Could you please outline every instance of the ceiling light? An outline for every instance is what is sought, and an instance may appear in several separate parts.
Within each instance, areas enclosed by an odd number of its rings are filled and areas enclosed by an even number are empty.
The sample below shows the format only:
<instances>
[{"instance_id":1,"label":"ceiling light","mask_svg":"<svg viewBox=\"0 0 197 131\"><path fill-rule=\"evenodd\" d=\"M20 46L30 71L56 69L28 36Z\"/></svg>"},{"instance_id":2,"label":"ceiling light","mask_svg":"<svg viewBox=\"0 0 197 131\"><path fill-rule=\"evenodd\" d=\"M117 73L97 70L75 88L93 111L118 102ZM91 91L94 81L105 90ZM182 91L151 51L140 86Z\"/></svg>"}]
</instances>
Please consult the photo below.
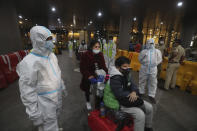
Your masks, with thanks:
<instances>
[{"instance_id":1,"label":"ceiling light","mask_svg":"<svg viewBox=\"0 0 197 131\"><path fill-rule=\"evenodd\" d=\"M191 48L193 45L194 41L191 41L190 46Z\"/></svg>"},{"instance_id":2,"label":"ceiling light","mask_svg":"<svg viewBox=\"0 0 197 131\"><path fill-rule=\"evenodd\" d=\"M132 19L135 21L138 19L135 17Z\"/></svg>"},{"instance_id":3,"label":"ceiling light","mask_svg":"<svg viewBox=\"0 0 197 131\"><path fill-rule=\"evenodd\" d=\"M25 21L28 21L28 19L25 19Z\"/></svg>"},{"instance_id":4,"label":"ceiling light","mask_svg":"<svg viewBox=\"0 0 197 131\"><path fill-rule=\"evenodd\" d=\"M21 20L23 18L20 14L19 17Z\"/></svg>"},{"instance_id":5,"label":"ceiling light","mask_svg":"<svg viewBox=\"0 0 197 131\"><path fill-rule=\"evenodd\" d=\"M57 10L55 9L57 8L53 7L50 9L54 12Z\"/></svg>"},{"instance_id":6,"label":"ceiling light","mask_svg":"<svg viewBox=\"0 0 197 131\"><path fill-rule=\"evenodd\" d=\"M102 12L100 10L97 15L99 17L103 16L102 15Z\"/></svg>"},{"instance_id":7,"label":"ceiling light","mask_svg":"<svg viewBox=\"0 0 197 131\"><path fill-rule=\"evenodd\" d=\"M163 22L159 23L162 25L163 25Z\"/></svg>"},{"instance_id":8,"label":"ceiling light","mask_svg":"<svg viewBox=\"0 0 197 131\"><path fill-rule=\"evenodd\" d=\"M94 22L91 21L88 23L92 24Z\"/></svg>"},{"instance_id":9,"label":"ceiling light","mask_svg":"<svg viewBox=\"0 0 197 131\"><path fill-rule=\"evenodd\" d=\"M182 7L183 3L184 2L178 2L177 5L178 7Z\"/></svg>"},{"instance_id":10,"label":"ceiling light","mask_svg":"<svg viewBox=\"0 0 197 131\"><path fill-rule=\"evenodd\" d=\"M72 23L70 26L73 27Z\"/></svg>"},{"instance_id":11,"label":"ceiling light","mask_svg":"<svg viewBox=\"0 0 197 131\"><path fill-rule=\"evenodd\" d=\"M21 21L19 21L19 24L23 24L23 22Z\"/></svg>"},{"instance_id":12,"label":"ceiling light","mask_svg":"<svg viewBox=\"0 0 197 131\"><path fill-rule=\"evenodd\" d=\"M61 21L59 17L57 20L57 21Z\"/></svg>"}]
</instances>

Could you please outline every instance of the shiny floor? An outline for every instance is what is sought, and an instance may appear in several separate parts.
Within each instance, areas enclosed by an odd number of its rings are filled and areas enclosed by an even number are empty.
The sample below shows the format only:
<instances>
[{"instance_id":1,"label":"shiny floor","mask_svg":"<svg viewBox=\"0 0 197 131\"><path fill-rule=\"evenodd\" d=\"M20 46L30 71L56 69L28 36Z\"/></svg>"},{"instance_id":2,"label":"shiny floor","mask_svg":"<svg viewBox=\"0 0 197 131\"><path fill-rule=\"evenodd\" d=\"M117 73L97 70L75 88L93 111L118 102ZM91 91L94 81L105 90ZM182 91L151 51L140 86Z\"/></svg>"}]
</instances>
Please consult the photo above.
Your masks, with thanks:
<instances>
[{"instance_id":1,"label":"shiny floor","mask_svg":"<svg viewBox=\"0 0 197 131\"><path fill-rule=\"evenodd\" d=\"M179 89L171 90L167 92L162 90L158 87L156 99L158 104L154 105L154 121L153 119L154 124L153 126L155 131L197 131L197 96L193 96L186 92L180 91ZM63 127L64 131L91 131L88 127L87 118L87 111L85 107L85 98L82 91L79 88L80 81L81 77L81 74L75 70L79 67L79 63L73 54L73 58L68 57L68 52L64 50L62 55L58 55L59 64L62 71L63 78L67 86L68 96L64 98L63 103L63 111L59 121L61 127ZM18 81L9 86L9 88L0 91L0 131L36 131L36 129L32 124L28 117L25 113L25 109L20 99L20 95L18 87ZM159 81L159 87L163 87L163 81ZM138 76L138 72L133 72L134 76ZM135 77L136 85L138 81L138 77Z\"/></svg>"}]
</instances>

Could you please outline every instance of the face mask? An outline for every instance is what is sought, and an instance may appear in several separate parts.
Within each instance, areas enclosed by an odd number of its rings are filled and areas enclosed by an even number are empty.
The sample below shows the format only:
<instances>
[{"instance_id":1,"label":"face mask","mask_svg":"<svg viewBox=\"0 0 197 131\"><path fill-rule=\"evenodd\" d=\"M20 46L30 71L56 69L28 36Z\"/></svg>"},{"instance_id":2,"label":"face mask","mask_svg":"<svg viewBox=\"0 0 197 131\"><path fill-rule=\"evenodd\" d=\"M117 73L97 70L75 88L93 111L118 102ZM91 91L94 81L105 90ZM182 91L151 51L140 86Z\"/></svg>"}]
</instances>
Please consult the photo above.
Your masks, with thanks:
<instances>
[{"instance_id":1,"label":"face mask","mask_svg":"<svg viewBox=\"0 0 197 131\"><path fill-rule=\"evenodd\" d=\"M97 50L93 49L93 53L96 54L100 53L100 50Z\"/></svg>"},{"instance_id":2,"label":"face mask","mask_svg":"<svg viewBox=\"0 0 197 131\"><path fill-rule=\"evenodd\" d=\"M54 47L55 47L55 46L52 41L53 40L48 40L50 41L46 41L45 46L45 48L52 52Z\"/></svg>"},{"instance_id":3,"label":"face mask","mask_svg":"<svg viewBox=\"0 0 197 131\"><path fill-rule=\"evenodd\" d=\"M124 76L127 76L130 72L130 68L125 69L121 68L121 71Z\"/></svg>"}]
</instances>

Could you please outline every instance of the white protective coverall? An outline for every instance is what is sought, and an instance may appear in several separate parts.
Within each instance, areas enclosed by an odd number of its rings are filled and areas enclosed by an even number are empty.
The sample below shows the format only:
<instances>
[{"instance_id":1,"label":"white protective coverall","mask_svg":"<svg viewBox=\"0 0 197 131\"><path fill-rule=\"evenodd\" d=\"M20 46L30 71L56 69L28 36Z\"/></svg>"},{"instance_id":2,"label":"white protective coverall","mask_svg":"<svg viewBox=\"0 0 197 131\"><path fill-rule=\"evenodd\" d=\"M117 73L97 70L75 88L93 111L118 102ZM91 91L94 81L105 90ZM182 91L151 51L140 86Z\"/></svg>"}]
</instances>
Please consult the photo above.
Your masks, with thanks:
<instances>
[{"instance_id":1,"label":"white protective coverall","mask_svg":"<svg viewBox=\"0 0 197 131\"><path fill-rule=\"evenodd\" d=\"M69 53L69 57L72 57L73 51L73 42L69 41L68 44Z\"/></svg>"},{"instance_id":2,"label":"white protective coverall","mask_svg":"<svg viewBox=\"0 0 197 131\"><path fill-rule=\"evenodd\" d=\"M59 131L58 127L57 116L59 115L62 105L62 91L65 91L65 86L63 81L61 78L61 73L56 56L54 55L53 51L46 48L46 39L51 36L51 32L46 28L42 26L34 26L30 31L30 37L33 45L33 49L31 53L24 58L17 66L17 72L19 76L19 85L20 93L22 101L26 108L26 112L31 120L32 120L34 125L38 127L39 131Z\"/></svg>"},{"instance_id":3,"label":"white protective coverall","mask_svg":"<svg viewBox=\"0 0 197 131\"><path fill-rule=\"evenodd\" d=\"M150 96L154 98L156 93L157 85L157 65L161 63L162 61L162 56L160 50L156 49L155 48L154 41L153 39L149 39L147 42L146 47L143 51L141 51L139 56L139 60L141 64L141 68L139 74L139 90L140 94L145 94L145 87L147 84L148 92L148 96Z\"/></svg>"},{"instance_id":4,"label":"white protective coverall","mask_svg":"<svg viewBox=\"0 0 197 131\"><path fill-rule=\"evenodd\" d=\"M115 62L116 50L116 44L112 41L114 40L109 40L109 41L107 44L106 41L107 40L103 39L103 52L106 65L106 66L108 69L109 71L113 65L114 67Z\"/></svg>"}]
</instances>

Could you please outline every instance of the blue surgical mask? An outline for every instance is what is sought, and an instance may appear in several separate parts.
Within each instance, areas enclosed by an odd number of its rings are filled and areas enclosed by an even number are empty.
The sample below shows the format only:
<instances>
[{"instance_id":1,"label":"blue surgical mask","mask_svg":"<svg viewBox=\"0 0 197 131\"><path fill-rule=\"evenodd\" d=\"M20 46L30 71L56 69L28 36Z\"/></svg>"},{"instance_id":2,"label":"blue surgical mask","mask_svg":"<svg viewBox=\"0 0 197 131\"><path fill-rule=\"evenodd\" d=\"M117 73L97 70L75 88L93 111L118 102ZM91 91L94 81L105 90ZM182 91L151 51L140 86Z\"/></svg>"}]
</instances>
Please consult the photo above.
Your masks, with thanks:
<instances>
[{"instance_id":1,"label":"blue surgical mask","mask_svg":"<svg viewBox=\"0 0 197 131\"><path fill-rule=\"evenodd\" d=\"M50 51L52 52L54 47L55 47L55 46L52 41L53 40L49 40L48 42L47 40L44 47Z\"/></svg>"}]
</instances>

